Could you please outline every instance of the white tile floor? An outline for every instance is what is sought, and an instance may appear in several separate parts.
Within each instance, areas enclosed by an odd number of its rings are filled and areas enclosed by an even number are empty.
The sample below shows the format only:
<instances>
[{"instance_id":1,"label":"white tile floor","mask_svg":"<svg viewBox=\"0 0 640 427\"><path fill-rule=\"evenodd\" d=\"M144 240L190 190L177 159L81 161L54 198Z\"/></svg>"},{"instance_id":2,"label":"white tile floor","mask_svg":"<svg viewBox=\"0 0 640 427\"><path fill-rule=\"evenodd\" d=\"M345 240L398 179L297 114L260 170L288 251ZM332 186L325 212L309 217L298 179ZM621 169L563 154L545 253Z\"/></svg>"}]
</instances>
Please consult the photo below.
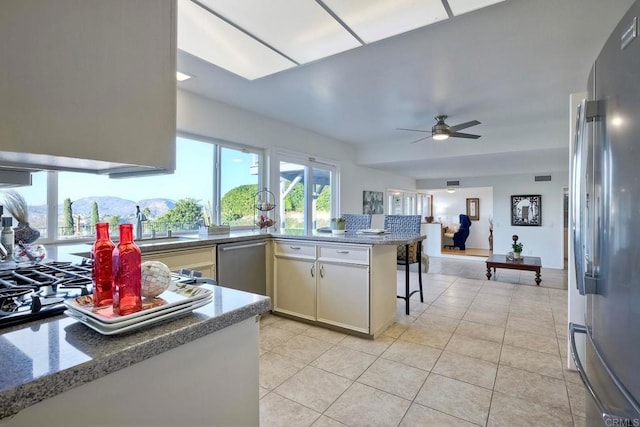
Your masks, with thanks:
<instances>
[{"instance_id":1,"label":"white tile floor","mask_svg":"<svg viewBox=\"0 0 640 427\"><path fill-rule=\"evenodd\" d=\"M375 340L367 340L271 315L261 319L260 350L260 426L517 426L545 426L584 425L584 388L577 373L566 369L567 345L567 310L566 271L542 269L542 287L535 286L534 273L498 270L496 280L487 281L485 262L431 258L430 272L423 276L425 303L420 303L417 293L412 299L410 316L404 315L404 301L398 300L396 323ZM399 292L403 292L404 272L398 271ZM411 283L417 284L417 272L413 272Z\"/></svg>"}]
</instances>

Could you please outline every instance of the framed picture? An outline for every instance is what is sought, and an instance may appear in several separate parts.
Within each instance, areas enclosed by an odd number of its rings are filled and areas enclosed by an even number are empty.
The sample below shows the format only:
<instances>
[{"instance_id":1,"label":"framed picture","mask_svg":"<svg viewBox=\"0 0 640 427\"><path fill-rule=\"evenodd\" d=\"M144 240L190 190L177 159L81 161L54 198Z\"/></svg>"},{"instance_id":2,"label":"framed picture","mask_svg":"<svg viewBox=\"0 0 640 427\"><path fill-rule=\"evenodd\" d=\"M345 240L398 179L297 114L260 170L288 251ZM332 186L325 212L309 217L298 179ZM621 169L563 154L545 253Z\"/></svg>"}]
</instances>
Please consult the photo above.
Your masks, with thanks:
<instances>
[{"instance_id":1,"label":"framed picture","mask_svg":"<svg viewBox=\"0 0 640 427\"><path fill-rule=\"evenodd\" d=\"M466 201L466 213L470 220L474 221L478 221L479 219L479 198L467 198Z\"/></svg>"},{"instance_id":2,"label":"framed picture","mask_svg":"<svg viewBox=\"0 0 640 427\"><path fill-rule=\"evenodd\" d=\"M511 226L541 226L541 195L511 195Z\"/></svg>"},{"instance_id":3,"label":"framed picture","mask_svg":"<svg viewBox=\"0 0 640 427\"><path fill-rule=\"evenodd\" d=\"M384 213L383 206L383 192L369 191L364 190L363 193L363 214L380 214Z\"/></svg>"}]
</instances>

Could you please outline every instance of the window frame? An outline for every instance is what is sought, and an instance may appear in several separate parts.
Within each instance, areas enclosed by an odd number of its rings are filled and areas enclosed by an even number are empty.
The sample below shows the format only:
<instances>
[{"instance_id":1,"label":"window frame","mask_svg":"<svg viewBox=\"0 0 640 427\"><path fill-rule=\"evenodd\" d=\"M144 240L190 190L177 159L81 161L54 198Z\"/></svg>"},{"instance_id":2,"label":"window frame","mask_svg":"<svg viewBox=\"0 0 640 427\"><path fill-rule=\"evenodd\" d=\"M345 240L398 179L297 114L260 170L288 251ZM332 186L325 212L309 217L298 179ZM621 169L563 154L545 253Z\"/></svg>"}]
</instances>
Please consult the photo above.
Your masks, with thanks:
<instances>
[{"instance_id":1,"label":"window frame","mask_svg":"<svg viewBox=\"0 0 640 427\"><path fill-rule=\"evenodd\" d=\"M257 155L258 159L258 189L263 188L267 175L267 157L265 153L265 149L216 138L209 137L188 132L178 131L175 137L175 142L179 138L188 139L203 143L208 143L214 145L214 168L211 175L213 182L213 193L211 197L216 222L221 223L221 169L220 158L222 147ZM46 184L47 188L47 237L39 239L38 243L48 244L77 243L91 241L94 237L81 237L60 239L58 227L58 213L59 205L58 201L59 189L58 171L50 170L47 174ZM233 226L232 229L239 230L253 228L246 226Z\"/></svg>"},{"instance_id":2,"label":"window frame","mask_svg":"<svg viewBox=\"0 0 640 427\"><path fill-rule=\"evenodd\" d=\"M307 196L312 190L312 181L309 177L309 168L319 168L328 169L332 172L331 191L331 204L330 213L331 217L336 217L338 212L340 212L340 164L332 160L314 157L304 153L283 149L276 148L269 153L269 170L273 172L269 176L269 182L272 188L277 190L277 199L279 204L280 192L280 162L285 162L299 164L305 167L305 193L304 232L308 234L312 232L312 217L311 213L312 205L312 198ZM283 221L280 217L278 221ZM280 225L278 222L278 230Z\"/></svg>"}]
</instances>

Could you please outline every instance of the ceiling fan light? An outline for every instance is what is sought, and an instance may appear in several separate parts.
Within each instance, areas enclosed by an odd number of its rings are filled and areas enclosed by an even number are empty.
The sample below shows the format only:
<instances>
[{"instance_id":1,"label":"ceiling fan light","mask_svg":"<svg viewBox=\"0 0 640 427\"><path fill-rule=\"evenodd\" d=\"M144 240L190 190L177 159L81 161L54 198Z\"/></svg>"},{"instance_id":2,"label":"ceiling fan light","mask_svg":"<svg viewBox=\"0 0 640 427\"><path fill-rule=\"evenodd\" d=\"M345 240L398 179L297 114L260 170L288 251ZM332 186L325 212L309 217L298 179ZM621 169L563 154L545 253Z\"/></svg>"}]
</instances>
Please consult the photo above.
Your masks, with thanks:
<instances>
[{"instance_id":1,"label":"ceiling fan light","mask_svg":"<svg viewBox=\"0 0 640 427\"><path fill-rule=\"evenodd\" d=\"M437 133L433 135L433 139L436 140L445 140L449 138L449 135L445 133Z\"/></svg>"}]
</instances>

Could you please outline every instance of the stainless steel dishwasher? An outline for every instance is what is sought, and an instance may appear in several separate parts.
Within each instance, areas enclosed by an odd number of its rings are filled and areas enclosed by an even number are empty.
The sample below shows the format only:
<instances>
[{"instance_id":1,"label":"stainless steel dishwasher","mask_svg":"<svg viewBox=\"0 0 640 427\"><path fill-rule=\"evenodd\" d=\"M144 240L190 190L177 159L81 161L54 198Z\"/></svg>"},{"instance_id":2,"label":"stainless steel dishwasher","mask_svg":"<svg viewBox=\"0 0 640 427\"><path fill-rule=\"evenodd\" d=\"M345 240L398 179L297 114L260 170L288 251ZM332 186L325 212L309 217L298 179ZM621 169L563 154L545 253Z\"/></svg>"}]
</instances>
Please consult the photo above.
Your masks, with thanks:
<instances>
[{"instance_id":1,"label":"stainless steel dishwasher","mask_svg":"<svg viewBox=\"0 0 640 427\"><path fill-rule=\"evenodd\" d=\"M217 285L263 295L266 295L266 241L247 241L243 242L217 244Z\"/></svg>"}]
</instances>

